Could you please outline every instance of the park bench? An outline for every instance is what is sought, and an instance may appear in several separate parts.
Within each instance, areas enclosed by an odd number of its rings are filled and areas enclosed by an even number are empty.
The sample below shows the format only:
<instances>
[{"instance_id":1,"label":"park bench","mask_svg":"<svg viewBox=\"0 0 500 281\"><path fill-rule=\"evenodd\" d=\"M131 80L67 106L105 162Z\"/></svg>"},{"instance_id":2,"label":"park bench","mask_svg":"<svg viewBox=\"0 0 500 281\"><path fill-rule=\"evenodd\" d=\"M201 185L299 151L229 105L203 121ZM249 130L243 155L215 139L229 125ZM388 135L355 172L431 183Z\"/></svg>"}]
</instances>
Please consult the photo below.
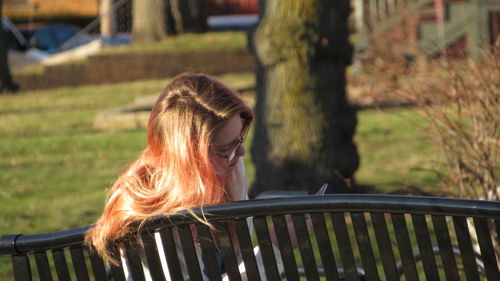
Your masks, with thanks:
<instances>
[{"instance_id":1,"label":"park bench","mask_svg":"<svg viewBox=\"0 0 500 281\"><path fill-rule=\"evenodd\" d=\"M500 202L433 197L378 195L343 195L305 196L252 200L205 207L203 214L214 225L215 231L195 220L187 213L153 219L144 226L139 233L142 243L135 243L139 240L135 234L126 243L125 251L134 281L147 280L141 261L145 263L153 280L166 280L153 232L159 233L168 265L168 271L173 280L183 280L183 274L187 274L190 280L203 280L205 276L210 276L210 280L221 280L221 262L217 255L221 252L225 270L230 280L241 280L235 249L240 249L248 280L261 280L258 274L262 273L270 280L384 280L423 280L500 280L499 263L496 256L500 242ZM83 235L89 226L65 231L42 234L6 234L0 240L0 254L11 256L15 281L42 280L102 280L126 280L121 266L104 261L82 243ZM176 253L173 229L179 233L183 256ZM263 266L259 266L252 249L259 245ZM278 238L278 244L273 248L269 230L272 226ZM185 259L188 272L181 272L179 259ZM298 247L292 249L290 235L296 235ZM294 234L290 234L286 221L293 221ZM202 252L204 268L200 268L197 255ZM253 219L253 226L249 230L248 218ZM283 262L277 267L277 254ZM202 215L199 209L195 214Z\"/></svg>"}]
</instances>

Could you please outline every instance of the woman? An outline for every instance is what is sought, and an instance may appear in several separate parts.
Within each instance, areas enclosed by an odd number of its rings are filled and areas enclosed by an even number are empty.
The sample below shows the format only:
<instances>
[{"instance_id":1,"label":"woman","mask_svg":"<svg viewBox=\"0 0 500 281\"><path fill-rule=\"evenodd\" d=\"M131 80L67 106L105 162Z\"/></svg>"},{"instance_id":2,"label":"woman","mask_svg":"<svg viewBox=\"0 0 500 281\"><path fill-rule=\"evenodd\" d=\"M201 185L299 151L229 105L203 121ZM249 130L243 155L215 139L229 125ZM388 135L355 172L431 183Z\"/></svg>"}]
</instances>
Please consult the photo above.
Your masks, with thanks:
<instances>
[{"instance_id":1,"label":"woman","mask_svg":"<svg viewBox=\"0 0 500 281\"><path fill-rule=\"evenodd\" d=\"M203 74L181 74L173 79L162 92L152 110L148 125L148 145L140 155L119 177L110 190L103 214L96 224L86 235L86 241L96 249L103 258L113 261L109 246L122 238L131 231L131 226L158 215L169 215L185 210L189 211L196 207L223 202L247 199L245 171L242 160L245 150L243 143L253 117L250 109L236 94L221 83Z\"/></svg>"}]
</instances>

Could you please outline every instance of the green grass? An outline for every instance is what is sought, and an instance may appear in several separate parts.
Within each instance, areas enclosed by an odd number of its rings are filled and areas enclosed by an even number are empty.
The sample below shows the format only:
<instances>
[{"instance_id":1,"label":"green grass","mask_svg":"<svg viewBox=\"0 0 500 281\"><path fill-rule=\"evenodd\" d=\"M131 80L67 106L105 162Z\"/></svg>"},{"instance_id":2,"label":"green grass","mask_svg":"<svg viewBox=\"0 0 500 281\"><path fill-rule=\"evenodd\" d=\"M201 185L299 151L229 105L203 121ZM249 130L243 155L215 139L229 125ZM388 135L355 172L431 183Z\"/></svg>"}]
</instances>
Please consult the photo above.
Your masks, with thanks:
<instances>
[{"instance_id":1,"label":"green grass","mask_svg":"<svg viewBox=\"0 0 500 281\"><path fill-rule=\"evenodd\" d=\"M145 129L114 132L99 131L93 128L94 115L106 109L130 104L136 97L158 93L168 79L97 86L89 86L23 93L18 95L0 95L0 235L7 233L36 233L62 230L92 223L101 212L105 197L105 192L123 167L135 158L145 145ZM360 185L373 188L368 192L387 193L411 193L415 191L435 192L436 178L432 173L419 170L430 167L437 151L420 128L425 123L413 109L392 109L388 110L365 110L359 112L356 139L361 157L361 166L356 177ZM253 73L224 75L218 79L234 88L245 87L254 83ZM8 280L11 271L8 258L0 257L0 280ZM254 178L253 166L248 153L245 159L250 181Z\"/></svg>"},{"instance_id":2,"label":"green grass","mask_svg":"<svg viewBox=\"0 0 500 281\"><path fill-rule=\"evenodd\" d=\"M245 32L240 31L238 32L209 32L201 34L186 33L175 36L171 36L159 42L144 44L134 44L114 47L108 49L104 49L103 53L116 54L124 54L128 53L137 54L141 54L153 52L167 53L180 52L195 52L220 50L243 49L247 48L247 36Z\"/></svg>"},{"instance_id":3,"label":"green grass","mask_svg":"<svg viewBox=\"0 0 500 281\"><path fill-rule=\"evenodd\" d=\"M415 109L401 108L380 110L375 109L358 112L358 126L355 138L361 160L360 168L357 172L356 179L359 185L373 188L376 193L423 194L430 192L444 192L438 189L436 173L432 171L439 154L436 146L424 131L426 124L425 120L421 117Z\"/></svg>"}]
</instances>

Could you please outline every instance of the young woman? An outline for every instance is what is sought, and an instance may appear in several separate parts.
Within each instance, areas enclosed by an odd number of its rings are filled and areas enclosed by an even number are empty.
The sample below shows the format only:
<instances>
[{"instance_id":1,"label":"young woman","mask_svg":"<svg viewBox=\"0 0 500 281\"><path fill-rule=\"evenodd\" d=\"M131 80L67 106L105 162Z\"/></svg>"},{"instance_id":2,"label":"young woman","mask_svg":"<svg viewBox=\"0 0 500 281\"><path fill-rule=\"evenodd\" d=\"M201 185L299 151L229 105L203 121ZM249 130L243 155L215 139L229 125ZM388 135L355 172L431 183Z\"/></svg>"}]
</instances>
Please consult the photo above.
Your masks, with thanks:
<instances>
[{"instance_id":1,"label":"young woman","mask_svg":"<svg viewBox=\"0 0 500 281\"><path fill-rule=\"evenodd\" d=\"M251 110L236 94L221 83L203 74L181 74L173 79L162 92L152 110L148 125L148 145L136 160L124 170L110 190L103 214L86 236L87 243L92 246L105 258L113 260L109 247L114 241L118 241L131 231L131 226L158 215L168 215L209 204L248 199L246 188L246 178L242 158L246 150L242 144L253 118ZM122 256L122 260L126 268L126 259Z\"/></svg>"}]
</instances>

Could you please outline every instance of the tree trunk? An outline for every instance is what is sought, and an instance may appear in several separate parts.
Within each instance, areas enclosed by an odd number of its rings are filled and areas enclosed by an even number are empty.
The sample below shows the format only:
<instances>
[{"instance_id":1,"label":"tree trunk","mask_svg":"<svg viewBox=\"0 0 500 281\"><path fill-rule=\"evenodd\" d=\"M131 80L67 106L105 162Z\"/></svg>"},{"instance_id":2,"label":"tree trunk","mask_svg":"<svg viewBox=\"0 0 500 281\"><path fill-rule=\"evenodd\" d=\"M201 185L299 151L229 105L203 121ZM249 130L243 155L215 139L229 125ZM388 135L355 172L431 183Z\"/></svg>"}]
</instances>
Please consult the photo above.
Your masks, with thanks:
<instances>
[{"instance_id":1,"label":"tree trunk","mask_svg":"<svg viewBox=\"0 0 500 281\"><path fill-rule=\"evenodd\" d=\"M134 43L149 43L161 40L166 36L165 23L165 0L141 0L139 1L133 1L132 13L133 15L132 32Z\"/></svg>"},{"instance_id":2,"label":"tree trunk","mask_svg":"<svg viewBox=\"0 0 500 281\"><path fill-rule=\"evenodd\" d=\"M115 15L116 14L112 13L113 0L101 0L100 5L100 12L101 20L100 29L101 35L106 36L112 36L116 34L115 21Z\"/></svg>"},{"instance_id":3,"label":"tree trunk","mask_svg":"<svg viewBox=\"0 0 500 281\"><path fill-rule=\"evenodd\" d=\"M208 14L208 0L186 0L181 2L184 4L181 7L181 13L184 19L184 31L191 32L196 32L200 33L202 32L206 32L208 28L207 24Z\"/></svg>"},{"instance_id":4,"label":"tree trunk","mask_svg":"<svg viewBox=\"0 0 500 281\"><path fill-rule=\"evenodd\" d=\"M0 0L0 93L13 93L18 90L18 86L13 82L12 77L10 71L8 60L8 54L6 38L6 33L1 22L1 19L3 14L2 10L3 4L3 0Z\"/></svg>"},{"instance_id":5,"label":"tree trunk","mask_svg":"<svg viewBox=\"0 0 500 281\"><path fill-rule=\"evenodd\" d=\"M208 29L207 21L208 17L208 0L168 0L168 17L167 21L169 25L169 31L178 34L189 32L206 32Z\"/></svg>"},{"instance_id":6,"label":"tree trunk","mask_svg":"<svg viewBox=\"0 0 500 281\"><path fill-rule=\"evenodd\" d=\"M251 197L265 190L307 190L314 193L325 181L330 184L329 192L346 192L353 181L354 174L359 164L357 149L352 140L357 122L355 110L346 100L346 68L351 62L353 49L348 40L349 31L347 21L351 9L349 0L283 0L281 1L264 1L261 20L253 36L252 47L256 55L258 67L257 78L256 122L251 152L256 168L256 180L250 192Z\"/></svg>"}]
</instances>

